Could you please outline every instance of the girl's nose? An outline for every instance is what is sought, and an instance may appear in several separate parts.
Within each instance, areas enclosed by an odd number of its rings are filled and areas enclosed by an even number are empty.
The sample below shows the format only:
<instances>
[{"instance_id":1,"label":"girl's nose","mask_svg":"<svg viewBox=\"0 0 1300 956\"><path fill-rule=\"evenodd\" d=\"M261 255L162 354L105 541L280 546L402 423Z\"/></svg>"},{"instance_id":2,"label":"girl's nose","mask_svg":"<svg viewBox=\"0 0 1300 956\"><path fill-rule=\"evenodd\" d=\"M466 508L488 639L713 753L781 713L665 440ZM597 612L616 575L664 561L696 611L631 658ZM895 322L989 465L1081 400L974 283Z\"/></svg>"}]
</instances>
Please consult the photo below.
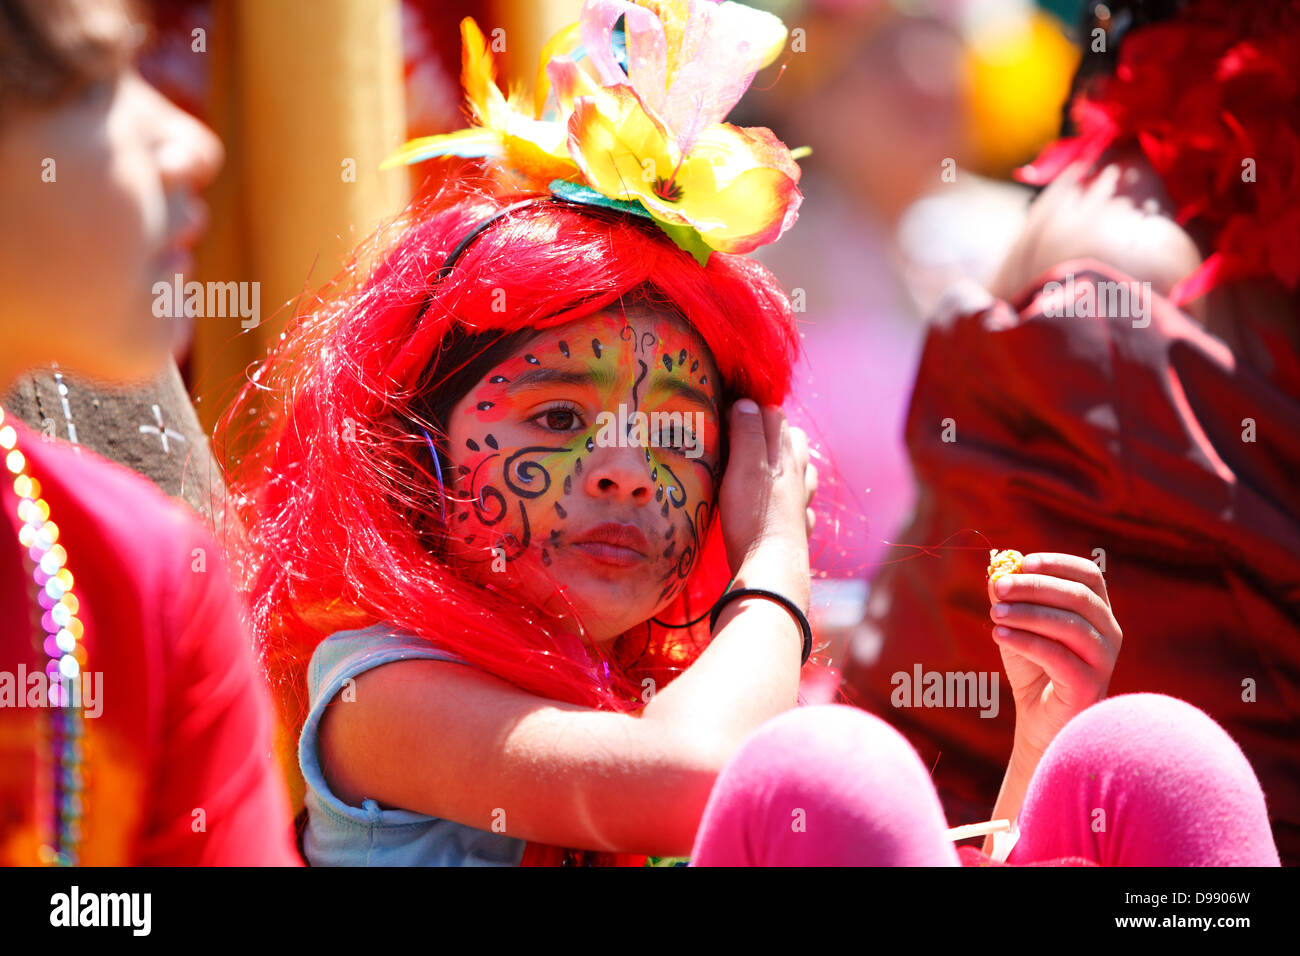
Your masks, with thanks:
<instances>
[{"instance_id":1,"label":"girl's nose","mask_svg":"<svg viewBox=\"0 0 1300 956\"><path fill-rule=\"evenodd\" d=\"M629 501L639 505L653 500L653 484L650 477L651 467L647 461L644 448L632 446L620 447L599 447L582 461L586 491L592 496L619 501Z\"/></svg>"}]
</instances>

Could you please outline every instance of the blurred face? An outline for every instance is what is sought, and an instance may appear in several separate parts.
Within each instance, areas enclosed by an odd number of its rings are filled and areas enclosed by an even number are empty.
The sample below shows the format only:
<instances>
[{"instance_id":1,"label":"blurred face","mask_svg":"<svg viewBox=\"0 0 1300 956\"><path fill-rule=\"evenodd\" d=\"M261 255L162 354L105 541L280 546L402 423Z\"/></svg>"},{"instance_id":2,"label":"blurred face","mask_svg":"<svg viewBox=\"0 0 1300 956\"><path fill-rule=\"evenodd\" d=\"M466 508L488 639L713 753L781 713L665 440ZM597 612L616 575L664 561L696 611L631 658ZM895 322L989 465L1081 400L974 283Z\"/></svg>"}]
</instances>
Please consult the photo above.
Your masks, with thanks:
<instances>
[{"instance_id":1,"label":"blurred face","mask_svg":"<svg viewBox=\"0 0 1300 956\"><path fill-rule=\"evenodd\" d=\"M443 476L454 492L447 508L454 559L472 579L505 585L560 614L576 614L593 641L608 640L657 613L679 594L692 569L713 512L720 462L720 416L717 372L705 345L687 325L665 312L610 309L539 334L483 377L453 409L446 427L454 475Z\"/></svg>"},{"instance_id":2,"label":"blurred face","mask_svg":"<svg viewBox=\"0 0 1300 956\"><path fill-rule=\"evenodd\" d=\"M223 159L220 143L207 128L168 102L133 70L126 70L53 107L19 106L0 119L0 346L0 388L24 369L56 361L62 366L109 382L128 382L153 377L165 361L177 335L176 319L155 317L153 284L189 270L188 250L202 233L207 215L195 194L213 178Z\"/></svg>"}]
</instances>

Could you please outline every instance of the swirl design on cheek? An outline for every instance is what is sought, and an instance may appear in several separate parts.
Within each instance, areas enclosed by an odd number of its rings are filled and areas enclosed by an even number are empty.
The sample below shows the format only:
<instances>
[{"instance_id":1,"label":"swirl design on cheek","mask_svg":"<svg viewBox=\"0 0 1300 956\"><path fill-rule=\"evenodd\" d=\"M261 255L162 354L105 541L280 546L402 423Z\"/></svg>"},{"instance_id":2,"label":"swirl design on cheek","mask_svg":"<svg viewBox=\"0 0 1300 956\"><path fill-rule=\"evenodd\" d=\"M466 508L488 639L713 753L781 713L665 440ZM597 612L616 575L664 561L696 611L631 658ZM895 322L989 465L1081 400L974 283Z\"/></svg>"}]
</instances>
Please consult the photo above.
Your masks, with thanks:
<instances>
[{"instance_id":1,"label":"swirl design on cheek","mask_svg":"<svg viewBox=\"0 0 1300 956\"><path fill-rule=\"evenodd\" d=\"M658 468L671 478L672 482L666 489L668 501L674 508L681 509L686 502L686 493L681 482L667 464L659 464Z\"/></svg>"},{"instance_id":2,"label":"swirl design on cheek","mask_svg":"<svg viewBox=\"0 0 1300 956\"><path fill-rule=\"evenodd\" d=\"M484 485L479 490L478 494L473 498L472 503L476 516L480 523L486 526L494 526L503 520L508 509L504 496L499 490L490 485ZM487 505L488 500L492 500L494 507L490 512Z\"/></svg>"},{"instance_id":3,"label":"swirl design on cheek","mask_svg":"<svg viewBox=\"0 0 1300 956\"><path fill-rule=\"evenodd\" d=\"M511 532L504 535L499 545L505 552L504 556L507 561L515 560L530 548L531 541L531 523L524 501L539 498L549 490L552 484L550 472L539 462L519 459L531 454L546 454L571 451L568 446L531 446L517 450L505 460L502 475L506 488L518 501L520 535ZM478 484L479 476L485 466L501 455L492 453L477 463L471 477L469 502L479 522L489 528L499 525L511 510L506 495L491 483ZM475 534L464 538L466 544L474 544ZM543 554L543 563L549 563L549 555ZM492 447L496 447L495 440L488 439ZM469 447L477 447L477 443L471 442Z\"/></svg>"},{"instance_id":4,"label":"swirl design on cheek","mask_svg":"<svg viewBox=\"0 0 1300 956\"><path fill-rule=\"evenodd\" d=\"M488 484L478 485L480 472L499 454L492 454L484 457L476 464L471 475L468 468L461 466L461 472L469 477L469 503L480 523L489 526L497 524L505 517L507 506L503 495L495 488ZM480 447L472 440L466 444L473 449ZM493 507L490 511L487 503L489 499L493 502ZM457 516L462 520L466 517L463 511ZM477 485L479 490L474 490Z\"/></svg>"},{"instance_id":5,"label":"swirl design on cheek","mask_svg":"<svg viewBox=\"0 0 1300 956\"><path fill-rule=\"evenodd\" d=\"M499 453L486 456L477 463L470 477L470 496L468 502L480 524L485 527L490 528L500 524L505 518L509 509L508 503L501 491L492 485L485 483L479 486L477 492L473 490L478 483L480 472L493 460L499 457ZM506 553L507 560L517 557L526 547L531 535L527 515L523 513L522 501L520 505L524 542L524 546L513 555ZM470 534L464 538L465 544L473 545L478 535ZM478 449L477 443L471 440L466 444L472 449ZM514 534L506 535L507 542L516 540ZM489 435L488 440L492 447L496 447L496 442ZM463 512L457 516L462 520L468 516ZM485 561L492 559L490 555Z\"/></svg>"},{"instance_id":6,"label":"swirl design on cheek","mask_svg":"<svg viewBox=\"0 0 1300 956\"><path fill-rule=\"evenodd\" d=\"M549 470L538 461L518 460L527 455L560 453L572 451L570 447L530 446L517 450L506 460L503 476L507 488L514 494L523 499L534 499L542 496L551 488L552 480ZM540 485L534 485L534 480L540 480Z\"/></svg>"},{"instance_id":7,"label":"swirl design on cheek","mask_svg":"<svg viewBox=\"0 0 1300 956\"><path fill-rule=\"evenodd\" d=\"M486 527L494 527L504 520L508 511L508 505L502 492L490 485L483 485L472 501L472 505L479 522ZM521 535L517 536L512 532L503 536L503 546L505 560L510 561L515 559L528 550L531 540L531 524L522 499L518 504L520 520ZM476 536L472 534L465 539L466 544L473 544ZM513 550L505 549L505 545L515 545ZM487 504L490 500L493 506L490 511Z\"/></svg>"}]
</instances>

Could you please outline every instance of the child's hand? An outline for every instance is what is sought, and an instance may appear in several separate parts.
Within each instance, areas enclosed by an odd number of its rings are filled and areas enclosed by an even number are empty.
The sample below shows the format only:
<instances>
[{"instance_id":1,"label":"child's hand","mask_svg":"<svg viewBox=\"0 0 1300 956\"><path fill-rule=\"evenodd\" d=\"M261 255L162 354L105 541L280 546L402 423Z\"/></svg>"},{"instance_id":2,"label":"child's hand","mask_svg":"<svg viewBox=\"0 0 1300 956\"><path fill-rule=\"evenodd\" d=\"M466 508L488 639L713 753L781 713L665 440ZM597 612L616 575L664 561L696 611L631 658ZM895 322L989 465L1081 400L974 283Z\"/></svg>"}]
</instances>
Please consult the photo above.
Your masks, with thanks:
<instances>
[{"instance_id":1,"label":"child's hand","mask_svg":"<svg viewBox=\"0 0 1300 956\"><path fill-rule=\"evenodd\" d=\"M732 572L739 576L744 572L747 586L770 587L806 608L808 603L808 536L810 531L809 504L816 487L816 471L809 463L808 441L801 429L789 425L780 407L752 407L752 411L742 413L739 401L730 411L730 457L719 495L722 531Z\"/></svg>"},{"instance_id":2,"label":"child's hand","mask_svg":"<svg viewBox=\"0 0 1300 956\"><path fill-rule=\"evenodd\" d=\"M1076 714L1104 697L1122 641L1122 632L1110 609L1104 577L1093 562L1077 556L1054 553L1035 553L1025 557L1020 573L1008 574L989 584L993 637L998 644L1016 705L1016 750L1036 762L1059 730Z\"/></svg>"}]
</instances>

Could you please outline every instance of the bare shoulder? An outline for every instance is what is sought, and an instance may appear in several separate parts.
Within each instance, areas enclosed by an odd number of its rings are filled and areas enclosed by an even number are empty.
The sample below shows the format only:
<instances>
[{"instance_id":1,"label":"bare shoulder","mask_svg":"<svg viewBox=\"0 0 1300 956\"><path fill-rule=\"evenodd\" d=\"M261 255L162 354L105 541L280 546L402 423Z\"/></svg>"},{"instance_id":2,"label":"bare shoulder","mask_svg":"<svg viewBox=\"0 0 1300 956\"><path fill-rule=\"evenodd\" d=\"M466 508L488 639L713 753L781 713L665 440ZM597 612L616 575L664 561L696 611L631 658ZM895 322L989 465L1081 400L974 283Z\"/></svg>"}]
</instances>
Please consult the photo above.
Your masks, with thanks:
<instances>
[{"instance_id":1,"label":"bare shoulder","mask_svg":"<svg viewBox=\"0 0 1300 956\"><path fill-rule=\"evenodd\" d=\"M1091 257L1141 281L1149 281L1155 291L1163 295L1203 263L1194 238L1174 220L1172 204L1158 175L1139 153L1110 156L1091 171L1072 167L1055 180L1030 206L1022 233L1012 246L991 290L999 298L1014 298L1040 275L1063 262Z\"/></svg>"}]
</instances>

